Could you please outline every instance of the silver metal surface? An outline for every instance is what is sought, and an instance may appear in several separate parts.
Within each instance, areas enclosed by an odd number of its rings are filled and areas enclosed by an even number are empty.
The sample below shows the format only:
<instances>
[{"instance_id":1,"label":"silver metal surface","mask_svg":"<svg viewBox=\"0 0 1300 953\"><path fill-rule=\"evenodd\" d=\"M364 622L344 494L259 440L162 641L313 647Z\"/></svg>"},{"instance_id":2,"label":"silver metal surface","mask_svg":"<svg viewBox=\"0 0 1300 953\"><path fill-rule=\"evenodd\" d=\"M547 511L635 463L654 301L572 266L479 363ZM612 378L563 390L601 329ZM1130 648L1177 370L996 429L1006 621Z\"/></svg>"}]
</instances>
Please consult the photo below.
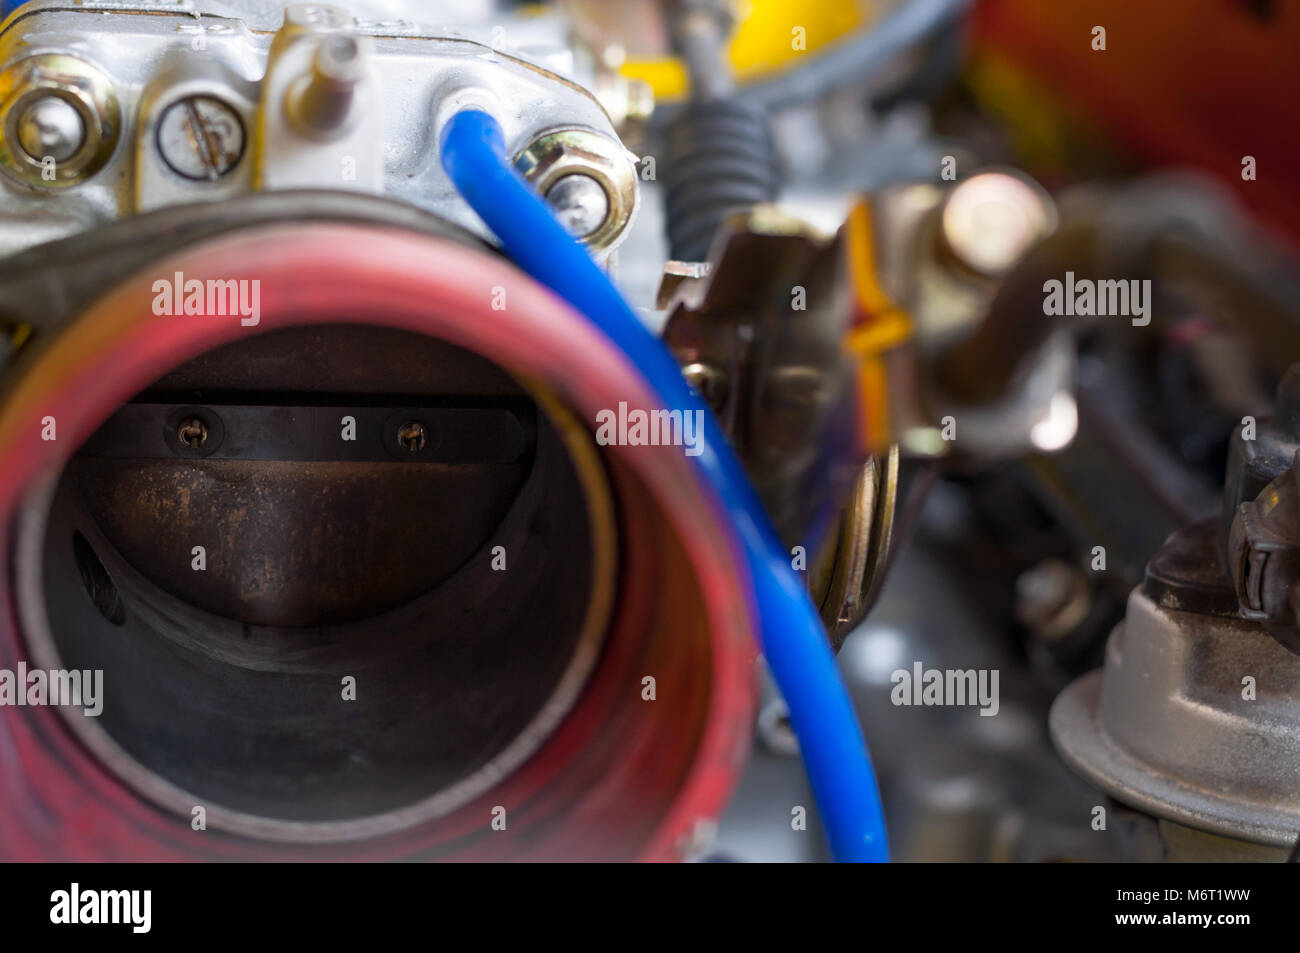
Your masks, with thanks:
<instances>
[{"instance_id":1,"label":"silver metal surface","mask_svg":"<svg viewBox=\"0 0 1300 953\"><path fill-rule=\"evenodd\" d=\"M19 145L27 155L38 162L48 155L57 162L66 161L78 152L85 142L86 128L79 112L60 96L48 95L26 106L19 117L17 129Z\"/></svg>"},{"instance_id":2,"label":"silver metal surface","mask_svg":"<svg viewBox=\"0 0 1300 953\"><path fill-rule=\"evenodd\" d=\"M602 226L609 216L610 204L604 188L593 177L580 173L574 173L560 177L545 194L548 202L568 231L576 238L583 238L595 232Z\"/></svg>"},{"instance_id":3,"label":"silver metal surface","mask_svg":"<svg viewBox=\"0 0 1300 953\"><path fill-rule=\"evenodd\" d=\"M339 188L383 194L386 190L384 98L376 69L368 69L366 63L374 59L365 52L343 9L331 6L294 4L285 11L285 23L272 43L265 75L260 84L260 98L252 154L254 188L265 190L305 188ZM346 65L338 64L341 42L354 54Z\"/></svg>"},{"instance_id":4,"label":"silver metal surface","mask_svg":"<svg viewBox=\"0 0 1300 953\"><path fill-rule=\"evenodd\" d=\"M249 138L256 127L258 86L215 58L192 56L187 46L169 51L139 96L136 118L135 159L133 194L127 194L137 213L191 202L226 200L252 191L252 162L248 160ZM173 116L173 108L189 100L199 104L199 119L209 143L206 154L201 145L191 139L189 129L165 135L162 126L165 117L174 122L194 117L187 109ZM236 135L242 140L237 155L232 149ZM95 182L78 191L79 196L95 188ZM210 161L221 174L208 175ZM186 175L186 170L202 171L201 175ZM239 133L227 126L238 123Z\"/></svg>"},{"instance_id":5,"label":"silver metal surface","mask_svg":"<svg viewBox=\"0 0 1300 953\"><path fill-rule=\"evenodd\" d=\"M1059 752L1074 769L1118 800L1169 821L1209 833L1276 847L1293 845L1300 827L1300 660L1258 625L1240 620L1167 610L1134 590L1124 619L1109 639L1104 668L1080 678L1060 695L1051 710L1051 732ZM1248 692L1246 678L1253 679L1254 693Z\"/></svg>"},{"instance_id":6,"label":"silver metal surface","mask_svg":"<svg viewBox=\"0 0 1300 953\"><path fill-rule=\"evenodd\" d=\"M104 149L87 149L59 167L57 182L42 182L40 166L9 155L18 151L16 130L0 138L0 160L13 175L0 178L0 256L138 212L187 202L218 200L252 190L308 187L379 193L435 212L483 237L488 229L461 199L438 161L439 123L450 116L446 104L464 101L486 104L501 123L510 155L558 128L580 130L605 144L602 153L634 191L629 206L636 209L634 157L624 149L605 110L592 91L596 66L574 55L562 15L534 15L494 2L427 3L418 22L395 12L411 5L358 0L343 5L299 4L290 9L290 30L280 32L286 16L283 3L225 0L139 0L135 2L32 0L0 33L0 109L16 128L20 95L46 80L32 73L36 56L80 75L102 74L112 101L101 136L87 112L82 117ZM367 78L356 92L358 120L343 137L320 141L293 128L283 113L289 86L312 70L312 55L322 33L347 32L374 45ZM240 119L247 143L235 165L217 178L187 176L193 160L166 162L159 150L158 128L165 111L179 100L197 94L215 100ZM596 251L604 258L622 241L621 229ZM77 109L72 83L60 93Z\"/></svg>"}]
</instances>

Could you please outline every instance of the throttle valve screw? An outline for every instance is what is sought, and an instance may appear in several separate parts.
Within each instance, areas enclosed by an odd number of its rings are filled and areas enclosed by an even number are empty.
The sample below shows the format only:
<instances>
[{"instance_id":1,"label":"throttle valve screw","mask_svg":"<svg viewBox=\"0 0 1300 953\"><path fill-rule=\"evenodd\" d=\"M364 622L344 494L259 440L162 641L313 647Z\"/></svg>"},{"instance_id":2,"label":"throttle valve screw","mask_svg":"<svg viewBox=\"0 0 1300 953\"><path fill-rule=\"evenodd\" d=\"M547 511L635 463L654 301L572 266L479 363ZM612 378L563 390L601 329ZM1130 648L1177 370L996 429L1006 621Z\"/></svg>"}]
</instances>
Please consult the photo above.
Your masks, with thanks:
<instances>
[{"instance_id":1,"label":"throttle valve screw","mask_svg":"<svg viewBox=\"0 0 1300 953\"><path fill-rule=\"evenodd\" d=\"M232 107L217 98L199 95L176 101L166 109L159 121L157 143L162 160L177 174L192 180L216 180L232 171L238 164L244 152L245 136L242 120Z\"/></svg>"},{"instance_id":2,"label":"throttle valve screw","mask_svg":"<svg viewBox=\"0 0 1300 953\"><path fill-rule=\"evenodd\" d=\"M207 441L208 431L206 424L200 419L195 416L182 421L178 428L177 434L181 444L192 450L197 450Z\"/></svg>"},{"instance_id":3,"label":"throttle valve screw","mask_svg":"<svg viewBox=\"0 0 1300 953\"><path fill-rule=\"evenodd\" d=\"M412 453L418 452L424 448L426 443L426 434L425 427L417 422L406 422L400 426L397 433L398 441L405 449Z\"/></svg>"}]
</instances>

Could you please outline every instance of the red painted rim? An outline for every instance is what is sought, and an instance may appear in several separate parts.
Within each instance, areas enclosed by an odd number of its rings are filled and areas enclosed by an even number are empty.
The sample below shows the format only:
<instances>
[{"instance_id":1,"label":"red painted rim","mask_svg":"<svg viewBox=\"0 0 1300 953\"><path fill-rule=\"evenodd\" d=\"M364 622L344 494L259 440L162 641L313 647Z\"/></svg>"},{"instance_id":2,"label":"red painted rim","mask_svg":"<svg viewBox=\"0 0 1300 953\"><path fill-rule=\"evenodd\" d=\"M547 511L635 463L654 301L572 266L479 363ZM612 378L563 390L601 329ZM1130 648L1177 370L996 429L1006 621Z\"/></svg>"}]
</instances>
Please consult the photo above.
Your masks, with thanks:
<instances>
[{"instance_id":1,"label":"red painted rim","mask_svg":"<svg viewBox=\"0 0 1300 953\"><path fill-rule=\"evenodd\" d=\"M0 528L7 536L25 492L59 467L114 409L169 370L202 353L250 334L309 324L368 322L428 334L484 355L518 376L543 381L586 422L619 401L649 409L661 406L631 362L564 302L501 259L444 239L370 226L335 224L265 226L196 245L119 285L46 346L6 395L0 413ZM644 483L682 543L706 605L711 657L707 708L689 766L668 809L644 836L635 856L648 860L678 859L696 825L719 814L745 762L754 701L752 609L741 571L740 549L717 500L679 448L609 447L620 463ZM4 810L39 791L50 826L0 822L0 852L20 859L74 859L91 840L99 853L143 859L197 859L194 851L160 841L144 843L140 831L163 820L174 828L176 820L145 804L78 745L51 709L0 709L0 817L24 813ZM255 328L242 327L238 317L165 317L152 314L153 282L177 273L204 279L255 279L261 283L261 322ZM290 859L305 852L203 834L203 857ZM0 668L26 657L10 587L0 588ZM391 856L390 845L369 845L346 854L355 860ZM42 418L57 419L57 441L41 440ZM0 549L0 579L9 579L9 538ZM537 786L533 761L511 777ZM546 747L568 744L561 729ZM509 306L492 310L502 288Z\"/></svg>"}]
</instances>

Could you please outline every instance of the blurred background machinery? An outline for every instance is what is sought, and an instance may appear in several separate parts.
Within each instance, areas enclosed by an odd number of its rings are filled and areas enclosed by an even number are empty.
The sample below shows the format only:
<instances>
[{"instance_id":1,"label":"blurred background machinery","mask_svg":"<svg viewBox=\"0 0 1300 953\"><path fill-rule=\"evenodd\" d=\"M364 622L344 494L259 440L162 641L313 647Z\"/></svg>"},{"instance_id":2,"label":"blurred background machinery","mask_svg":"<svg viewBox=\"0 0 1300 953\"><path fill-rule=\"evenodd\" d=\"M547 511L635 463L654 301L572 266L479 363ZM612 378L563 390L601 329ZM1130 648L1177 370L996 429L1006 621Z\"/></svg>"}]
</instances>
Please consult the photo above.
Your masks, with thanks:
<instances>
[{"instance_id":1,"label":"blurred background machinery","mask_svg":"<svg viewBox=\"0 0 1300 953\"><path fill-rule=\"evenodd\" d=\"M897 857L923 859L1281 858L1296 838L1296 693L1289 676L1287 582L1270 588L1287 621L1263 636L1247 599L1233 600L1227 535L1238 507L1256 498L1291 462L1269 421L1281 376L1299 355L1294 254L1295 131L1276 122L1276 90L1294 88L1295 66L1286 52L1300 25L1285 4L1201 3L1190 17L1166 4L911 3L800 8L754 3L729 47L733 99L765 104L781 171L780 211L840 232L842 285L851 289L846 349L856 358L870 474L891 473L889 494L905 500L892 517L843 522L893 555L870 562L860 606L876 606L840 654L879 764ZM1062 698L1052 726L1066 761L1105 793L1091 791L1063 768L1047 731L1047 708L1074 676L1096 668L1134 590L1171 588L1189 560L1262 656L1253 667L1271 672L1269 704L1237 706L1237 732L1211 746L1211 724L1182 725L1177 708L1201 697L1189 673L1166 672L1171 709L1135 711L1140 689L1115 677L1111 712L1092 733L1122 750L1105 725L1180 725L1177 736L1151 739L1169 754L1137 761L1123 780L1073 751ZM786 801L806 796L795 773L780 770L789 737L774 736L772 716L759 724L760 750L722 832L724 857L822 856L796 834L777 832L761 791L784 783ZM999 717L889 705L889 674L918 658L937 668L999 668L1009 699ZM1081 277L1152 280L1154 322L1147 330L1106 318L1053 320L1043 315L1043 282L1071 271ZM720 320L678 290L665 333L689 367L712 351L711 381L734 376L737 347L752 356L776 337L719 331ZM672 100L688 98L697 66L648 54L625 67ZM1196 813L1146 794L1137 779L1166 776L1221 802ZM741 435L773 405L773 374L752 387ZM785 42L804 23L821 48L816 70ZM1186 66L1206 42L1223 51L1227 67L1212 74ZM1214 617L1179 617L1207 645L1217 644ZM1261 756L1251 780L1233 779L1242 747ZM936 431L949 412L964 430L946 447ZM724 269L737 240L718 238L713 262ZM1243 459L1273 461L1242 488ZM1096 804L1112 811L1107 833L1090 828ZM1218 535L1187 540L1217 510ZM1244 419L1262 422L1258 442L1239 439ZM1127 668L1129 679L1156 678L1140 657ZM839 548L839 565L853 564L852 528ZM676 285L706 270L670 265ZM967 171L944 183L944 159ZM1105 51L1092 48L1096 25L1106 28ZM1184 664L1202 666L1214 652L1198 651ZM754 263L750 274L774 275L771 265ZM792 350L773 344L778 368ZM1261 189L1260 162L1274 171Z\"/></svg>"}]
</instances>

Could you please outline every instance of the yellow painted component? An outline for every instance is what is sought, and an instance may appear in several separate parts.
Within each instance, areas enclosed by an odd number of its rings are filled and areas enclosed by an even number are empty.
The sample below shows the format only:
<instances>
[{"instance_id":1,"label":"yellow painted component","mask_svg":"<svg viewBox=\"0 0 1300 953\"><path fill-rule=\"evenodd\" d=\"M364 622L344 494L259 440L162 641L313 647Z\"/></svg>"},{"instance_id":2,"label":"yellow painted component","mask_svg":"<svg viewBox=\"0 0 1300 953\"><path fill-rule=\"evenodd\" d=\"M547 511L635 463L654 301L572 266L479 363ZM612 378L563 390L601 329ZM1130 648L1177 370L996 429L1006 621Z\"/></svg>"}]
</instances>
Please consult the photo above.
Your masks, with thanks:
<instances>
[{"instance_id":1,"label":"yellow painted component","mask_svg":"<svg viewBox=\"0 0 1300 953\"><path fill-rule=\"evenodd\" d=\"M816 51L865 26L890 5L880 0L737 0L736 6L737 26L730 48L731 63L737 77L742 82L794 65L799 57L816 55ZM673 57L655 60L628 61L622 68L624 75L651 83L657 100L680 98L688 91L688 79L681 63Z\"/></svg>"},{"instance_id":2,"label":"yellow painted component","mask_svg":"<svg viewBox=\"0 0 1300 953\"><path fill-rule=\"evenodd\" d=\"M1018 158L1038 171L1040 175L1059 175L1069 170L1077 161L1085 143L1105 141L1101 132L1091 128L1071 104L1052 93L1029 73L1001 57L981 52L972 57L967 69L967 83L982 112L995 118L1009 139Z\"/></svg>"},{"instance_id":3,"label":"yellow painted component","mask_svg":"<svg viewBox=\"0 0 1300 953\"><path fill-rule=\"evenodd\" d=\"M678 59L672 58L651 60L630 60L622 66L621 73L628 78L648 83L653 90L655 102L683 98L688 88L688 79L685 69Z\"/></svg>"},{"instance_id":4,"label":"yellow painted component","mask_svg":"<svg viewBox=\"0 0 1300 953\"><path fill-rule=\"evenodd\" d=\"M846 223L846 252L854 299L854 326L847 337L846 348L857 358L859 375L860 420L865 444L873 453L881 453L898 440L891 423L889 360L912 339L913 323L910 314L893 300L880 283L870 208L863 200L853 207Z\"/></svg>"}]
</instances>

